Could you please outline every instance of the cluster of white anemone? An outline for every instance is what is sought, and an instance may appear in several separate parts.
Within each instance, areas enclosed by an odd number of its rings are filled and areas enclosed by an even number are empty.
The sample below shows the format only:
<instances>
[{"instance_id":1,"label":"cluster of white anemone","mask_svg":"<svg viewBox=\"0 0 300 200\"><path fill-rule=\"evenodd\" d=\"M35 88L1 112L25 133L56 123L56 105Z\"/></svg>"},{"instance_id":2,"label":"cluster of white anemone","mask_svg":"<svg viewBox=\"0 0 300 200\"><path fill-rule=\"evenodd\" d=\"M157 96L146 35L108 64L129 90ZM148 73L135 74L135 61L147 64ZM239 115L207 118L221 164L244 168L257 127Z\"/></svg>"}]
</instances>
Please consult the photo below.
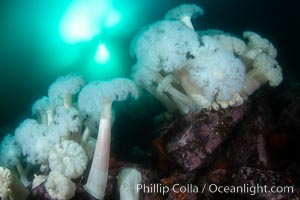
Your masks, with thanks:
<instances>
[{"instance_id":1,"label":"cluster of white anemone","mask_svg":"<svg viewBox=\"0 0 300 200\"><path fill-rule=\"evenodd\" d=\"M0 196L2 199L25 199L29 193L26 188L32 183L32 189L44 183L47 191L53 199L71 199L75 194L76 187L73 181L81 176L86 169L88 161L91 160L92 164L88 180L84 188L92 195L99 199L103 198L107 179L108 165L110 150L110 142L112 110L111 106L113 101L121 101L126 99L130 95L135 98L139 95L137 88L133 81L125 78L116 78L109 81L96 81L86 84L84 80L80 75L74 74L69 74L60 77L51 84L48 91L48 96L45 96L35 102L32 107L32 113L35 118L29 119L25 119L16 129L14 134L8 134L1 143L0 148L0 165L4 167L0 167ZM35 178L29 181L27 171L22 168L26 163L29 170L30 166L38 166L39 170L35 172ZM16 192L22 192L23 197L21 198ZM16 175L14 172L16 168Z\"/></svg>"},{"instance_id":2,"label":"cluster of white anemone","mask_svg":"<svg viewBox=\"0 0 300 200\"><path fill-rule=\"evenodd\" d=\"M281 68L276 60L277 51L271 42L257 34L253 32L247 31L243 33L243 37L248 43L233 35L216 30L196 31L191 22L191 18L203 14L203 10L199 6L192 4L184 4L172 9L165 15L165 19L157 22L141 29L131 43L131 55L137 59L137 61L133 68L132 76L137 85L147 90L165 105L169 113L178 111L184 114L193 111L198 111L202 109L212 109L216 110L233 106L239 106L252 94L260 87L268 82L271 87L278 86L282 80L282 75Z\"/></svg>"},{"instance_id":3,"label":"cluster of white anemone","mask_svg":"<svg viewBox=\"0 0 300 200\"><path fill-rule=\"evenodd\" d=\"M21 189L21 186L28 187L32 181L32 187L35 187L47 180L46 188L52 198L59 199L69 199L68 197L74 195L75 190L72 184L67 184L63 187L54 188L57 194L52 193L53 185L52 180L53 174L61 174L60 179L69 179L64 183L72 183L72 179L80 177L86 168L88 160L85 150L82 146L80 137L82 128L83 118L80 112L73 103L72 97L78 94L80 90L85 84L84 78L76 74L68 74L70 75L60 77L50 86L48 96L45 96L35 102L32 107L32 113L35 118L29 119L25 119L16 129L14 134L10 134L5 137L0 146L1 155L0 164L7 168L2 168L2 172L9 174L11 183L1 189L0 196L5 199L2 195L9 190L13 194L18 191L23 191L25 200L28 193L25 188ZM35 172L42 175L35 175L35 180L28 180L27 173L31 166L39 166L40 170ZM16 168L22 184L17 181L14 172ZM27 164L27 169L23 170L23 164ZM16 199L12 194L12 199ZM46 176L50 173L51 176Z\"/></svg>"}]
</instances>

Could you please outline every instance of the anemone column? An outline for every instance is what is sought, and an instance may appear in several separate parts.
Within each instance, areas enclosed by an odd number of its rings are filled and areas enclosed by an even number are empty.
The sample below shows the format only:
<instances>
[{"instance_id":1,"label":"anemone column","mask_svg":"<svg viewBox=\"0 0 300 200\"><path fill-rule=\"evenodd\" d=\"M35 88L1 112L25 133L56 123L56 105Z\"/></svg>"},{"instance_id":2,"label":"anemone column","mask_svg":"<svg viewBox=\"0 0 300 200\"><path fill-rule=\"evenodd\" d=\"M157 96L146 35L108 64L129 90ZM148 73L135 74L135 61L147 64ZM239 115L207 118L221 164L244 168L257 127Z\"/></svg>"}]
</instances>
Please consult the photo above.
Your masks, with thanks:
<instances>
[{"instance_id":1,"label":"anemone column","mask_svg":"<svg viewBox=\"0 0 300 200\"><path fill-rule=\"evenodd\" d=\"M112 101L103 101L103 110L101 114L101 118L100 121L98 134L95 151L90 171L86 185L84 187L86 191L97 199L102 200L105 194L105 190L107 181L110 149L111 133L111 111Z\"/></svg>"}]
</instances>

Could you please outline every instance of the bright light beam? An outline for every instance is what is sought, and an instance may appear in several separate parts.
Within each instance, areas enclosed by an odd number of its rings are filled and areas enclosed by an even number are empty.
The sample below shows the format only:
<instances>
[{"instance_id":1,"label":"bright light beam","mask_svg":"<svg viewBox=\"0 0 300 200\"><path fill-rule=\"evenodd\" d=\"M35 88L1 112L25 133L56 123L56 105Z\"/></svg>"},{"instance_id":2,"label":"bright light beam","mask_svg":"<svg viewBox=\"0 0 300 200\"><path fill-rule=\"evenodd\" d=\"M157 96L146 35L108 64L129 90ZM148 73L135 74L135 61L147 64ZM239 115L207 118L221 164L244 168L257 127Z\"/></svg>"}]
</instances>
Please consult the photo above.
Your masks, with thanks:
<instances>
[{"instance_id":1,"label":"bright light beam","mask_svg":"<svg viewBox=\"0 0 300 200\"><path fill-rule=\"evenodd\" d=\"M95 56L95 62L99 63L100 64L105 64L109 61L110 57L110 54L105 44L104 43L100 43L97 49Z\"/></svg>"},{"instance_id":2,"label":"bright light beam","mask_svg":"<svg viewBox=\"0 0 300 200\"><path fill-rule=\"evenodd\" d=\"M60 26L60 33L63 40L68 43L74 43L91 40L94 36L99 34L101 29L100 25L94 20L88 4L84 2L80 1L73 1L67 10L61 21Z\"/></svg>"},{"instance_id":3,"label":"bright light beam","mask_svg":"<svg viewBox=\"0 0 300 200\"><path fill-rule=\"evenodd\" d=\"M60 34L63 40L67 43L71 44L81 42L89 41L96 36L100 34L103 25L106 28L110 28L116 25L120 22L121 18L121 13L117 10L114 7L111 0L76 0L71 2L60 22Z\"/></svg>"}]
</instances>

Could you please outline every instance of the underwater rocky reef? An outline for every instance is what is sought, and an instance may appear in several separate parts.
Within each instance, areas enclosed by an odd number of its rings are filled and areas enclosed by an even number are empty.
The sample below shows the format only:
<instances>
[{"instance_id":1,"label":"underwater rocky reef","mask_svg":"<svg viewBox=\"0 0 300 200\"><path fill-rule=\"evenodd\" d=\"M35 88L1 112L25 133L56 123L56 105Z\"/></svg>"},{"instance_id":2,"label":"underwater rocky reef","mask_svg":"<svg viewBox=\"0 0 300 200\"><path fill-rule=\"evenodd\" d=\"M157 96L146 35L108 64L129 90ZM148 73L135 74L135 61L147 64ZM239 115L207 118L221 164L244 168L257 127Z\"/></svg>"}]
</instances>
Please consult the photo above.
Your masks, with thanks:
<instances>
[{"instance_id":1,"label":"underwater rocky reef","mask_svg":"<svg viewBox=\"0 0 300 200\"><path fill-rule=\"evenodd\" d=\"M250 30L243 33L243 38L218 30L195 30L191 20L204 14L202 8L194 4L183 4L167 12L164 19L142 28L131 41L130 54L136 61L132 69L131 78L118 78L88 82L79 74L72 73L59 77L49 86L48 94L36 101L32 106L32 115L20 123L14 132L6 134L0 145L0 197L4 200L69 200L115 199L128 200L195 200L199 199L210 200L252 199L263 200L296 200L300 198L300 160L296 154L300 149L298 144L300 127L300 88L282 85L283 78L282 69L277 60L277 50L270 40ZM149 120L152 125L150 136L145 127L138 126L140 109L150 107L151 101L143 101L148 98L156 98L164 108L160 114ZM134 147L131 152L123 151L121 144L131 140L129 131L137 128L148 148ZM124 129L127 140L121 140L112 135L121 121L128 122L129 130Z\"/></svg>"}]
</instances>

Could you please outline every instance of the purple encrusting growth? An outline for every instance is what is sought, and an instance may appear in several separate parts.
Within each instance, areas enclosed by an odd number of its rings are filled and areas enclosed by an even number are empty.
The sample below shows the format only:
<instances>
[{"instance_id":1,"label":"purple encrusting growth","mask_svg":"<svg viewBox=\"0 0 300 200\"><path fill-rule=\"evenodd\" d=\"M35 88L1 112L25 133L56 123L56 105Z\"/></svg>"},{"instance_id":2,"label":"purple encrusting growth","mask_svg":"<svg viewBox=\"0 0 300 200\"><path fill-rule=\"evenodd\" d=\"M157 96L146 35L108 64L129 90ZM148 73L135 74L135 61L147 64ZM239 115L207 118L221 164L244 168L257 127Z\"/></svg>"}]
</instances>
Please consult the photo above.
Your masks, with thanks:
<instances>
[{"instance_id":1,"label":"purple encrusting growth","mask_svg":"<svg viewBox=\"0 0 300 200\"><path fill-rule=\"evenodd\" d=\"M197 113L190 113L175 120L165 131L163 137L166 142L166 151L171 158L186 171L192 171L200 167L205 165L211 156L215 151L225 140L234 127L242 120L249 110L249 104L245 104L235 108L231 108L223 112L209 112L209 111Z\"/></svg>"}]
</instances>

